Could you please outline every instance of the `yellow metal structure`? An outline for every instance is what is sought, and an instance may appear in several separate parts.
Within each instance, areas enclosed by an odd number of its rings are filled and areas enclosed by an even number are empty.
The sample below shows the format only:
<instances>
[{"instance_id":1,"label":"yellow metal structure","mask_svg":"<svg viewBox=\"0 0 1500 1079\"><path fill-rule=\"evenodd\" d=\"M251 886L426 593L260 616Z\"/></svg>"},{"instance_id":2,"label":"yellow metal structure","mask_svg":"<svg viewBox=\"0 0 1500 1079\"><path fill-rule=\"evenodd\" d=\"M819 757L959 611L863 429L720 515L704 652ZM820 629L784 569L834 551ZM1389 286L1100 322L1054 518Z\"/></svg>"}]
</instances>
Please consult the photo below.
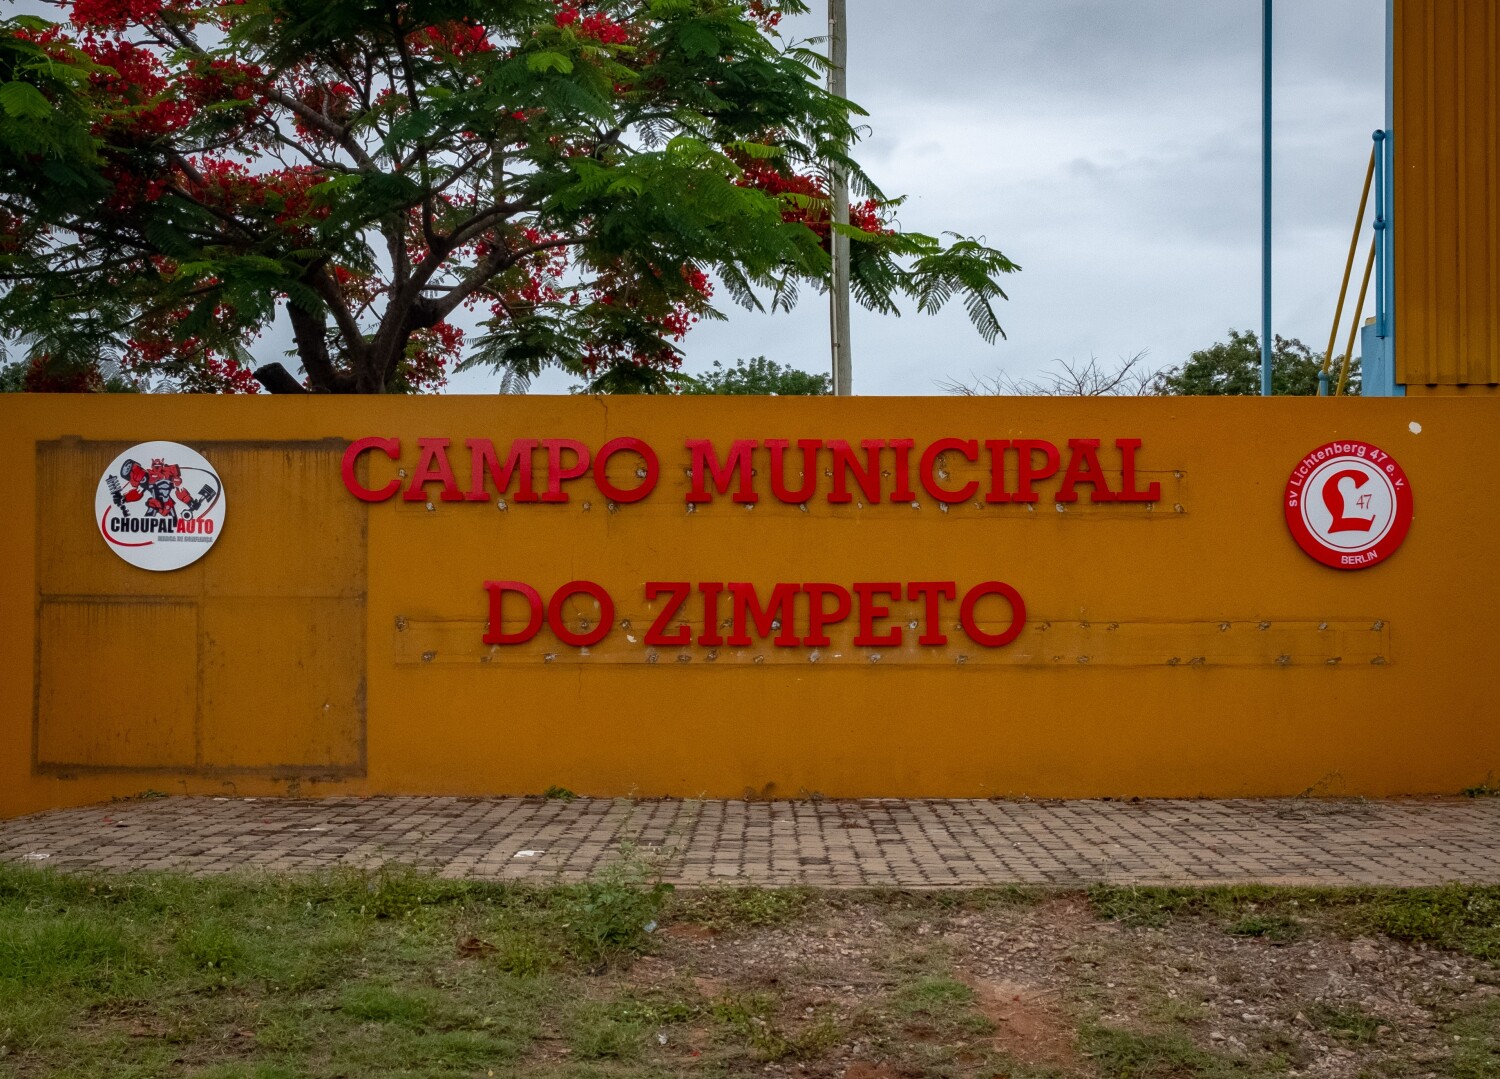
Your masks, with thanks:
<instances>
[{"instance_id":1,"label":"yellow metal structure","mask_svg":"<svg viewBox=\"0 0 1500 1079\"><path fill-rule=\"evenodd\" d=\"M1376 150L1372 149L1362 190L1344 273L1341 283L1334 318L1321 368L1324 384L1328 382L1335 357L1334 350L1343 314L1360 238L1365 228L1366 210L1377 163ZM1370 256L1361 290L1360 300L1351 318L1353 325L1357 327L1370 274L1373 267L1374 251L1372 244ZM1340 395L1346 380L1350 352L1345 351L1337 390Z\"/></svg>"},{"instance_id":2,"label":"yellow metal structure","mask_svg":"<svg viewBox=\"0 0 1500 1079\"><path fill-rule=\"evenodd\" d=\"M1500 442L1500 405L1486 400L560 398L292 399L0 396L0 447L9 475L0 545L0 816L135 794L527 794L558 785L593 796L1148 796L1451 793L1500 773L1500 621L1489 607L1500 592L1500 501L1475 493L1476 451ZM914 501L739 505L720 495L688 511L684 438L885 439L1103 439L1102 465L1119 484L1115 438L1140 438L1138 482L1161 485L1157 502L1057 502L1055 482L1036 504ZM1026 600L1026 629L1005 648L977 648L950 624L945 647L852 648L853 622L832 626L826 648L648 648L642 638L661 607L645 598L646 581L704 582L1007 581ZM402 439L401 462L366 454L360 475L373 488L414 469L416 438L574 438L595 448L620 435L645 439L662 457L659 487L639 503L611 503L584 477L568 502L355 500L339 477L345 445L370 434ZM148 438L178 441L205 453L224 480L229 509L220 540L198 564L169 574L133 569L107 549L92 518L96 485L113 455ZM1290 472L1309 451L1339 437L1368 440L1396 457L1412 481L1417 518L1401 551L1373 569L1340 573L1309 559L1290 538L1281 499ZM486 580L528 581L544 596L578 578L600 582L617 601L612 634L593 649L563 646L547 630L525 645L486 646ZM936 466L953 489L987 471L951 453ZM563 614L580 628L600 613L576 596ZM635 484L627 454L610 463L618 486ZM892 603L896 626L921 616L911 603ZM500 628L514 631L525 612L509 607ZM762 486L768 467L761 448L753 461ZM681 618L703 632L699 605Z\"/></svg>"},{"instance_id":3,"label":"yellow metal structure","mask_svg":"<svg viewBox=\"0 0 1500 1079\"><path fill-rule=\"evenodd\" d=\"M1351 319L1347 344L1342 357L1335 395L1343 395L1346 389L1356 338L1360 328L1358 313L1363 310L1376 258L1375 244L1372 240L1354 310L1354 315Z\"/></svg>"},{"instance_id":4,"label":"yellow metal structure","mask_svg":"<svg viewBox=\"0 0 1500 1079\"><path fill-rule=\"evenodd\" d=\"M1394 35L1394 250L1397 381L1411 394L1492 393L1500 383L1500 5L1493 0L1396 0Z\"/></svg>"}]
</instances>

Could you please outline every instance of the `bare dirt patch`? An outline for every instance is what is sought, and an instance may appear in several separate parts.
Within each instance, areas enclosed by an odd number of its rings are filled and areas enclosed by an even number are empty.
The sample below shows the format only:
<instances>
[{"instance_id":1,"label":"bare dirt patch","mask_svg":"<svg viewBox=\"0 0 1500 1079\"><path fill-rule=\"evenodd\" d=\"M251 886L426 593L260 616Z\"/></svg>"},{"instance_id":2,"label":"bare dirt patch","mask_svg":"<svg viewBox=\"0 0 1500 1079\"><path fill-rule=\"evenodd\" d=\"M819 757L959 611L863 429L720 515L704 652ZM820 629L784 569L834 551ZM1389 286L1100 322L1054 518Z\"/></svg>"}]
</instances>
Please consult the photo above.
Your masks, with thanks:
<instances>
[{"instance_id":1,"label":"bare dirt patch","mask_svg":"<svg viewBox=\"0 0 1500 1079\"><path fill-rule=\"evenodd\" d=\"M857 1061L847 1065L842 1074L844 1079L899 1079L899 1074L887 1064L875 1063L867 1061Z\"/></svg>"},{"instance_id":2,"label":"bare dirt patch","mask_svg":"<svg viewBox=\"0 0 1500 1079\"><path fill-rule=\"evenodd\" d=\"M1071 1017L1065 1014L1054 993L1013 982L976 978L969 983L975 992L977 1005L981 1013L995 1025L994 1046L1001 1052L1024 1064L1072 1067L1078 1063L1074 1044L1076 1033Z\"/></svg>"},{"instance_id":3,"label":"bare dirt patch","mask_svg":"<svg viewBox=\"0 0 1500 1079\"><path fill-rule=\"evenodd\" d=\"M1291 1075L1327 1079L1419 1075L1500 1076L1500 1047L1481 1042L1466 1069L1454 1072L1456 1023L1500 1013L1500 973L1494 964L1456 952L1379 937L1346 936L1319 916L1300 919L1295 940L1242 934L1234 917L1180 917L1160 926L1131 926L1102 917L1076 893L1030 904L952 905L837 899L789 925L736 932L670 935L661 957L694 973L694 982L708 998L762 990L779 999L782 1023L793 1027L806 1009L837 1007L849 1018L846 1035L821 1058L764 1061L765 1074L869 1077L994 1074L997 1067L1053 1076L1173 1075ZM967 998L944 986L955 982L969 989Z\"/></svg>"}]
</instances>

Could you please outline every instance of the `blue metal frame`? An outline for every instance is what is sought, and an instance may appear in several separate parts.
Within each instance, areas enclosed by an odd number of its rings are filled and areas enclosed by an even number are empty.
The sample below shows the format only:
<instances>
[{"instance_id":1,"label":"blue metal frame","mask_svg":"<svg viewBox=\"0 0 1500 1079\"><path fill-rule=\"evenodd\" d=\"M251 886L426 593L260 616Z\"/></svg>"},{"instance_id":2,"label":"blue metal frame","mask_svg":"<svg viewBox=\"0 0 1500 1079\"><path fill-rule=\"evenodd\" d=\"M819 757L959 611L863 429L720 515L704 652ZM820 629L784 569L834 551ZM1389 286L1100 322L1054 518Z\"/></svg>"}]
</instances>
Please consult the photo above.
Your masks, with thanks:
<instances>
[{"instance_id":1,"label":"blue metal frame","mask_svg":"<svg viewBox=\"0 0 1500 1079\"><path fill-rule=\"evenodd\" d=\"M1394 327L1396 322L1394 252L1396 239L1393 207L1395 178L1394 159L1395 56L1395 0L1387 0L1386 9L1387 28L1385 65L1386 69L1386 94L1385 135L1381 160L1386 180L1383 203L1378 207L1384 216L1383 243L1384 269L1383 280L1384 290L1379 294L1383 305L1384 317L1382 325L1384 336L1379 342L1387 372L1387 394L1395 396L1405 396L1405 387L1396 383L1396 344Z\"/></svg>"},{"instance_id":2,"label":"blue metal frame","mask_svg":"<svg viewBox=\"0 0 1500 1079\"><path fill-rule=\"evenodd\" d=\"M1385 92L1385 128L1374 133L1376 166L1375 179L1376 316L1373 325L1363 327L1361 334L1361 351L1363 358L1363 395L1371 397L1405 396L1406 388L1397 383L1395 324L1396 320L1394 250L1396 240L1394 216L1394 186L1397 181L1394 166L1395 0L1386 0Z\"/></svg>"},{"instance_id":3,"label":"blue metal frame","mask_svg":"<svg viewBox=\"0 0 1500 1079\"><path fill-rule=\"evenodd\" d=\"M1373 221L1375 253L1375 267L1376 337L1383 340L1389 336L1387 329L1387 299L1386 282L1388 267L1386 200L1386 159L1383 145L1387 137L1385 130L1376 130L1372 136L1375 143L1375 166L1374 183L1375 217Z\"/></svg>"},{"instance_id":4,"label":"blue metal frame","mask_svg":"<svg viewBox=\"0 0 1500 1079\"><path fill-rule=\"evenodd\" d=\"M1375 317L1372 325L1364 326L1360 332L1363 396L1385 397L1404 395L1404 388L1396 386L1395 378L1393 338L1391 332L1391 230L1389 226L1391 176L1389 151L1390 137L1387 130L1376 130L1372 136L1374 143L1374 209L1373 232L1375 279Z\"/></svg>"}]
</instances>

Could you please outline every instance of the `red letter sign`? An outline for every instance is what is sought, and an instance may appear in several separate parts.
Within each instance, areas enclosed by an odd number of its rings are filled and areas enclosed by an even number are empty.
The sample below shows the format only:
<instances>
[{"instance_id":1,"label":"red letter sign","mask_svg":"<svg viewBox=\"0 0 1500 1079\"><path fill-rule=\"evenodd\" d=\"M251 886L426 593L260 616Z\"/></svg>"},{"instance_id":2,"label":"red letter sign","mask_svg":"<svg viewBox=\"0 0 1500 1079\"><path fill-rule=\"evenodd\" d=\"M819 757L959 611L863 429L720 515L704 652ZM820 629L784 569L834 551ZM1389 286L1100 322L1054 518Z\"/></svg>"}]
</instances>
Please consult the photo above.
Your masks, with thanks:
<instances>
[{"instance_id":1,"label":"red letter sign","mask_svg":"<svg viewBox=\"0 0 1500 1079\"><path fill-rule=\"evenodd\" d=\"M342 477L346 488L360 500L368 502L382 502L393 496L400 488L399 479L393 479L380 490L370 490L359 483L356 473L356 463L360 455L369 449L379 449L393 460L399 459L401 444L399 439L372 436L359 439L351 444L344 453L341 466Z\"/></svg>"}]
</instances>

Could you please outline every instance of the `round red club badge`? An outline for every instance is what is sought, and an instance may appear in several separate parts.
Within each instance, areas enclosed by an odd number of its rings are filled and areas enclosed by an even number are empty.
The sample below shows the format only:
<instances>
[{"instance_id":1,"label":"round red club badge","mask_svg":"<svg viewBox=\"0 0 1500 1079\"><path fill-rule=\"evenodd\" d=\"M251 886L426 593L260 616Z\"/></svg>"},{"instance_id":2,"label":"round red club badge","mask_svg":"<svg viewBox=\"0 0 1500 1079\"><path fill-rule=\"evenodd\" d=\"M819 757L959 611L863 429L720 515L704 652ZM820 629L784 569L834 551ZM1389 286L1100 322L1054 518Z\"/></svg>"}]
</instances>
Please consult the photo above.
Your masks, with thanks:
<instances>
[{"instance_id":1,"label":"round red club badge","mask_svg":"<svg viewBox=\"0 0 1500 1079\"><path fill-rule=\"evenodd\" d=\"M1410 484L1398 461L1377 447L1361 441L1333 441L1310 452L1295 466L1287 485L1284 498L1285 517L1294 539L1308 555L1327 566L1342 570L1366 569L1387 559L1402 545L1413 518L1413 502Z\"/></svg>"},{"instance_id":2,"label":"round red club badge","mask_svg":"<svg viewBox=\"0 0 1500 1079\"><path fill-rule=\"evenodd\" d=\"M191 448L171 442L155 441L135 445L113 460L99 480L96 492L95 517L102 536L111 550L131 565L154 571L170 571L188 566L204 556L222 532L226 506L223 482L207 460Z\"/></svg>"}]
</instances>

